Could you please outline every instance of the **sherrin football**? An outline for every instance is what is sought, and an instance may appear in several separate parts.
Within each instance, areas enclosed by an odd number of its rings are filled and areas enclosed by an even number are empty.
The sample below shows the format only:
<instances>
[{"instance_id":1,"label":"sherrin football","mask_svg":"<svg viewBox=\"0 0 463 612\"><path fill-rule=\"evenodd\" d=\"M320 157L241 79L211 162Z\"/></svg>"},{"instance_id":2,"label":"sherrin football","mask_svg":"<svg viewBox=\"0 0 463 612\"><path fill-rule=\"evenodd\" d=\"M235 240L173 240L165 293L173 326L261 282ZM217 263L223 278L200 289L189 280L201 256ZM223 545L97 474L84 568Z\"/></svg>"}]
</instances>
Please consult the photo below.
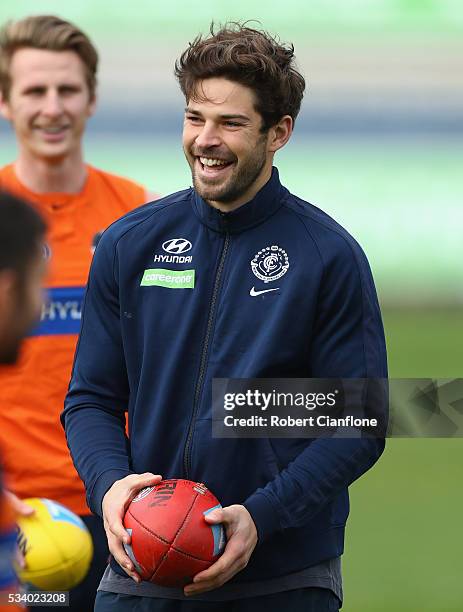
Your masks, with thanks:
<instances>
[{"instance_id":1,"label":"sherrin football","mask_svg":"<svg viewBox=\"0 0 463 612\"><path fill-rule=\"evenodd\" d=\"M25 569L17 568L19 579L24 583L28 583L39 589L50 591L56 590L65 591L72 589L83 580L87 573L93 554L93 543L88 529L79 517L64 506L54 501L43 498L30 498L22 500L35 509L35 514L28 516L17 516L17 535L19 548L24 556L26 565Z\"/></svg>"},{"instance_id":2,"label":"sherrin football","mask_svg":"<svg viewBox=\"0 0 463 612\"><path fill-rule=\"evenodd\" d=\"M131 545L126 545L126 551L142 579L164 586L181 587L191 582L194 575L206 569L215 562L223 551L225 543L225 534L221 524L211 525L206 522L204 517L213 510L221 508L219 501L203 484L181 479L162 480L159 484L141 490L128 506L124 519L124 525L131 537Z\"/></svg>"}]
</instances>

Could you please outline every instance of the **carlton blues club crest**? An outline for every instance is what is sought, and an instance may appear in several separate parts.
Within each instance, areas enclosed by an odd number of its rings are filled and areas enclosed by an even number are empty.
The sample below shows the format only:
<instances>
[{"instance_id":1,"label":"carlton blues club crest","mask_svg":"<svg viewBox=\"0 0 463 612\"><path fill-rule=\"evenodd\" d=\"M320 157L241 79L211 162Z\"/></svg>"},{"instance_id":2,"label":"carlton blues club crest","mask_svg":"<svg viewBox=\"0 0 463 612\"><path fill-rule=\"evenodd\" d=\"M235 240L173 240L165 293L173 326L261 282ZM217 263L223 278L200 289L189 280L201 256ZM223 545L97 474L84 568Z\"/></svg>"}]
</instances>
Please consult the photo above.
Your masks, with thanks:
<instances>
[{"instance_id":1,"label":"carlton blues club crest","mask_svg":"<svg viewBox=\"0 0 463 612\"><path fill-rule=\"evenodd\" d=\"M286 273L289 268L289 260L286 251L277 245L273 245L260 250L251 261L251 268L255 276L265 283L271 282L279 279Z\"/></svg>"}]
</instances>

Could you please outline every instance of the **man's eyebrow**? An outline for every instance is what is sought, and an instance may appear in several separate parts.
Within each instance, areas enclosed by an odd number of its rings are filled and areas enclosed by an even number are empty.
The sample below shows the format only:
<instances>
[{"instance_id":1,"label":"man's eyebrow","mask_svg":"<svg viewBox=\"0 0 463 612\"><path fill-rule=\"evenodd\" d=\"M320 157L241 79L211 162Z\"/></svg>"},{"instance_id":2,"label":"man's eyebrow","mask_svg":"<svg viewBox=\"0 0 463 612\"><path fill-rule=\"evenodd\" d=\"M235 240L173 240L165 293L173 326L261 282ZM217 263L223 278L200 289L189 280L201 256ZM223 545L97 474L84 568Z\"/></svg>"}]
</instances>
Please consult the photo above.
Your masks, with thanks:
<instances>
[{"instance_id":1,"label":"man's eyebrow","mask_svg":"<svg viewBox=\"0 0 463 612\"><path fill-rule=\"evenodd\" d=\"M220 115L221 120L222 119L240 119L245 121L249 121L251 119L247 116L242 114L224 114ZM185 110L186 113L192 114L196 116L202 116L202 113L198 111L191 109L188 107L186 107Z\"/></svg>"},{"instance_id":2,"label":"man's eyebrow","mask_svg":"<svg viewBox=\"0 0 463 612\"><path fill-rule=\"evenodd\" d=\"M220 116L223 119L241 119L247 121L251 120L250 119L248 116L241 114L225 114Z\"/></svg>"}]
</instances>

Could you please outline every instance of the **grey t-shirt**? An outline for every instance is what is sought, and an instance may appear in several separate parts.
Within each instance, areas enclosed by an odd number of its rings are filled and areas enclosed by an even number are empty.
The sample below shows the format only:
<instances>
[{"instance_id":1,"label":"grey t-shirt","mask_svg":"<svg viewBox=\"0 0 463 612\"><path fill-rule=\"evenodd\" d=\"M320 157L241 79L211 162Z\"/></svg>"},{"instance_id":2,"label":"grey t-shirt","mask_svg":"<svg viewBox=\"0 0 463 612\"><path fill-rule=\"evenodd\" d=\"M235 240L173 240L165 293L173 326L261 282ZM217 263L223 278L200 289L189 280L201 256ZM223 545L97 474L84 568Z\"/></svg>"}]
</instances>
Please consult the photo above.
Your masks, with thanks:
<instances>
[{"instance_id":1,"label":"grey t-shirt","mask_svg":"<svg viewBox=\"0 0 463 612\"><path fill-rule=\"evenodd\" d=\"M341 559L338 557L333 559L288 575L260 581L241 583L228 583L217 589L196 596L184 597L182 589L164 587L145 581L139 584L114 572L108 564L101 581L98 590L122 594L182 600L225 601L265 595L290 590L310 587L327 588L332 590L342 603L343 595L342 588Z\"/></svg>"}]
</instances>

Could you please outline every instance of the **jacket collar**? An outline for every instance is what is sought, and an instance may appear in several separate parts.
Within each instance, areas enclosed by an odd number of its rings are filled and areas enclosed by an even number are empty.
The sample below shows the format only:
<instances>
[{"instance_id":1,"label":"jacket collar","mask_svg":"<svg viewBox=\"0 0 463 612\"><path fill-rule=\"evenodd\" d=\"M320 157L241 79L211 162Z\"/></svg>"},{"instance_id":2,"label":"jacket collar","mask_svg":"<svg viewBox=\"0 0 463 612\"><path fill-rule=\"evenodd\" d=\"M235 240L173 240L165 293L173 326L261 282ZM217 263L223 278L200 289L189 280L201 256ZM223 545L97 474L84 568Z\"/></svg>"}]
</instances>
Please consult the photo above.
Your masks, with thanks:
<instances>
[{"instance_id":1,"label":"jacket collar","mask_svg":"<svg viewBox=\"0 0 463 612\"><path fill-rule=\"evenodd\" d=\"M281 205L282 194L287 190L280 184L278 170L273 166L271 177L253 199L234 210L225 214L211 206L197 194L195 190L192 191L192 198L193 208L200 221L212 230L222 233L238 233L261 223L275 213Z\"/></svg>"}]
</instances>

